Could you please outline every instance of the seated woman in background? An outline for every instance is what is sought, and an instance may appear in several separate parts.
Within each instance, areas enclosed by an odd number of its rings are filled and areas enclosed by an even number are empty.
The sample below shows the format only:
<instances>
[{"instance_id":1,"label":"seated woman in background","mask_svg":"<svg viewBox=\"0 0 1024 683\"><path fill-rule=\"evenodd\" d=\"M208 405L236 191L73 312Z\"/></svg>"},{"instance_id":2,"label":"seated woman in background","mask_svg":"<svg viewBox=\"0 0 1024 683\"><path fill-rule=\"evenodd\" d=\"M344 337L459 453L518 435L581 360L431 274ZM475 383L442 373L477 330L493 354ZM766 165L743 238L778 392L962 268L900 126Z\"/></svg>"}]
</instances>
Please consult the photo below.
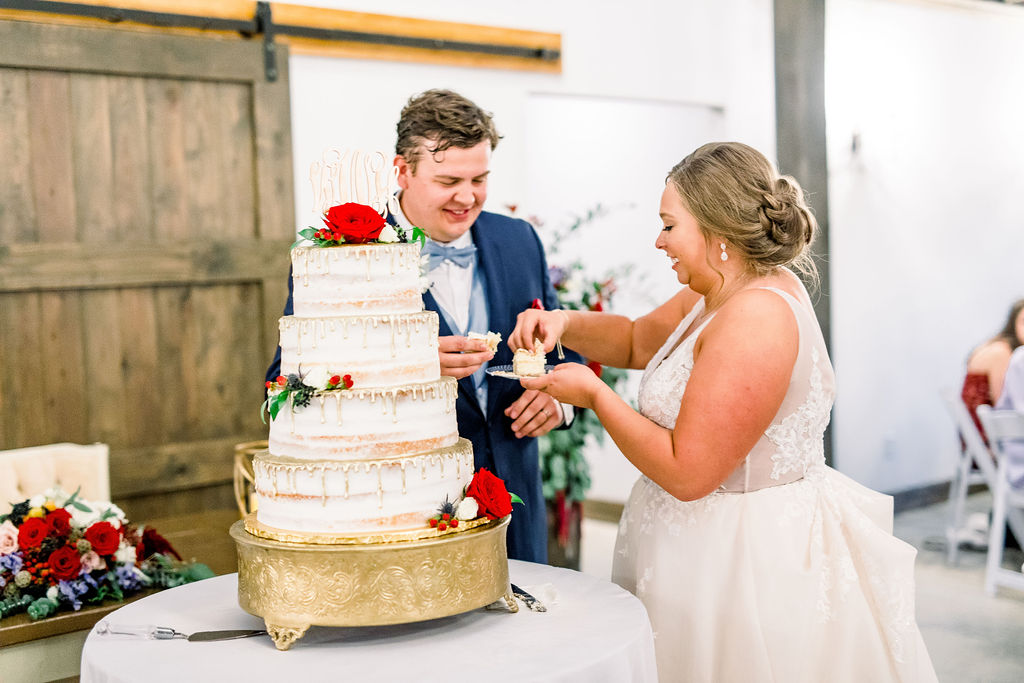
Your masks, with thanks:
<instances>
[{"instance_id":1,"label":"seated woman in background","mask_svg":"<svg viewBox=\"0 0 1024 683\"><path fill-rule=\"evenodd\" d=\"M976 414L977 405L994 405L1002 392L1004 380L1012 353L1024 343L1024 299L1019 299L1012 305L1003 328L993 337L975 349L968 358L965 378L961 396L982 436L984 433Z\"/></svg>"}]
</instances>

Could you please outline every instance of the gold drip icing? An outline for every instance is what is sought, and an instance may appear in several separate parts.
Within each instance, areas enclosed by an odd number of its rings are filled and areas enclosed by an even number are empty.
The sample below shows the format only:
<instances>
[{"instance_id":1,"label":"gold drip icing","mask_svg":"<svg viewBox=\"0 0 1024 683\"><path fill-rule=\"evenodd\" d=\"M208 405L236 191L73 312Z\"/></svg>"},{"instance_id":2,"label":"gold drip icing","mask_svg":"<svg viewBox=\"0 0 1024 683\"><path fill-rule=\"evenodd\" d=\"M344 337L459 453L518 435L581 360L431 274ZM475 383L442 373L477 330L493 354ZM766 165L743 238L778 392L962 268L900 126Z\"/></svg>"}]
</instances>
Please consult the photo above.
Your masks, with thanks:
<instances>
[{"instance_id":1,"label":"gold drip icing","mask_svg":"<svg viewBox=\"0 0 1024 683\"><path fill-rule=\"evenodd\" d=\"M336 534L317 532L300 532L280 529L266 525L256 519L256 513L252 512L243 519L245 531L260 538L286 543L322 545L363 545L404 542L435 538L461 533L491 524L496 525L501 524L507 517L500 520L490 520L485 517L465 521L460 520L458 527L450 527L443 531L427 526L426 521L423 528L402 531L384 532L379 531L358 533Z\"/></svg>"}]
</instances>

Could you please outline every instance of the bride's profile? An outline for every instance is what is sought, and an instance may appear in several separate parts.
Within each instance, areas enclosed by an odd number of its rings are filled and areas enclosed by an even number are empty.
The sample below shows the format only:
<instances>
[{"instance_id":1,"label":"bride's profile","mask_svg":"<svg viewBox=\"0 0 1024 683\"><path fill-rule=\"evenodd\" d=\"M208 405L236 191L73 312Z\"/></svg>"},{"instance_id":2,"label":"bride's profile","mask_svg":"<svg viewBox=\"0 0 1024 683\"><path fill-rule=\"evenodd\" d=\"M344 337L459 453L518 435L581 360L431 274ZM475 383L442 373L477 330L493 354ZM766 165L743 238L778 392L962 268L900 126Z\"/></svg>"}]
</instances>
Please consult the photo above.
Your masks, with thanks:
<instances>
[{"instance_id":1,"label":"bride's profile","mask_svg":"<svg viewBox=\"0 0 1024 683\"><path fill-rule=\"evenodd\" d=\"M582 364L563 364L547 375L522 381L523 386L594 411L620 450L641 471L621 517L611 578L643 600L651 620L661 681L755 682L932 681L937 679L914 617L914 548L892 536L892 499L860 485L824 464L823 438L834 396L834 375L809 296L793 269L815 278L808 250L818 228L796 180L780 174L762 154L741 143L708 143L670 170L660 205L662 227L654 245L665 253L683 288L668 301L638 320L606 313L526 310L509 340L511 348L530 347L536 337L551 351L557 341L604 365L644 369L636 411Z\"/></svg>"}]
</instances>

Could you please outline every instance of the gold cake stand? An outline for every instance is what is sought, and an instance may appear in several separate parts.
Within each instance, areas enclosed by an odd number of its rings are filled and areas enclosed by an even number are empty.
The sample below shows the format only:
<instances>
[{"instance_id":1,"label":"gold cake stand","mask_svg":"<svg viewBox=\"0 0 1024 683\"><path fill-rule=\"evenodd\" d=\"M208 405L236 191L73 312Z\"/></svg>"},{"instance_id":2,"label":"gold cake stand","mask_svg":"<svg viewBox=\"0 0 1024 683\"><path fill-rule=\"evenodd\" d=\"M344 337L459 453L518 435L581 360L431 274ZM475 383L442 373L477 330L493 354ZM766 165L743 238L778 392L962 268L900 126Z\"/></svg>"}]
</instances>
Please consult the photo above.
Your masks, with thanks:
<instances>
[{"instance_id":1,"label":"gold cake stand","mask_svg":"<svg viewBox=\"0 0 1024 683\"><path fill-rule=\"evenodd\" d=\"M369 626L416 622L464 613L503 599L510 612L518 611L510 592L506 543L509 516L461 532L432 538L375 543L329 544L285 542L254 535L245 529L256 520L247 518L232 525L230 532L238 550L238 597L241 608L262 618L278 650L287 650L312 626Z\"/></svg>"}]
</instances>

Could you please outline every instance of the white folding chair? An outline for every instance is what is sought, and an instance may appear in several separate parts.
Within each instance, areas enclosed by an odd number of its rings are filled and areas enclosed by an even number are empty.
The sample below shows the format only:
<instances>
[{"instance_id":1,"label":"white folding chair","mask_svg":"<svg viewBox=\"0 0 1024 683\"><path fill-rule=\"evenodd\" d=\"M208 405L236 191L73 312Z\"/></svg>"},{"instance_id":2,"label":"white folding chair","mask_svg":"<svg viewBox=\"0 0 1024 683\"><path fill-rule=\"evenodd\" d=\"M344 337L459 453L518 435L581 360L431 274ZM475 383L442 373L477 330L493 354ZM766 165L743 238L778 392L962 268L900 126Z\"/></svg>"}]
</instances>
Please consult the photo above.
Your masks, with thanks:
<instances>
[{"instance_id":1,"label":"white folding chair","mask_svg":"<svg viewBox=\"0 0 1024 683\"><path fill-rule=\"evenodd\" d=\"M987 406L979 406L978 414L999 463L996 483L992 490L993 496L993 514L990 531L985 581L985 592L990 595L995 595L998 586L1002 585L1024 591L1024 572L1002 568L1005 533L1007 523L1019 542L1024 542L1024 491L1011 488L1007 473L1009 458L1004 450L1005 442L1024 440L1024 413L1012 410L994 410Z\"/></svg>"},{"instance_id":2,"label":"white folding chair","mask_svg":"<svg viewBox=\"0 0 1024 683\"><path fill-rule=\"evenodd\" d=\"M986 444L960 395L951 389L940 392L944 402L964 442L950 486L949 498L950 508L949 519L946 530L947 550L947 562L953 565L957 561L961 536L960 532L964 525L964 511L967 494L970 486L981 483L993 490L998 477L992 452Z\"/></svg>"}]
</instances>

